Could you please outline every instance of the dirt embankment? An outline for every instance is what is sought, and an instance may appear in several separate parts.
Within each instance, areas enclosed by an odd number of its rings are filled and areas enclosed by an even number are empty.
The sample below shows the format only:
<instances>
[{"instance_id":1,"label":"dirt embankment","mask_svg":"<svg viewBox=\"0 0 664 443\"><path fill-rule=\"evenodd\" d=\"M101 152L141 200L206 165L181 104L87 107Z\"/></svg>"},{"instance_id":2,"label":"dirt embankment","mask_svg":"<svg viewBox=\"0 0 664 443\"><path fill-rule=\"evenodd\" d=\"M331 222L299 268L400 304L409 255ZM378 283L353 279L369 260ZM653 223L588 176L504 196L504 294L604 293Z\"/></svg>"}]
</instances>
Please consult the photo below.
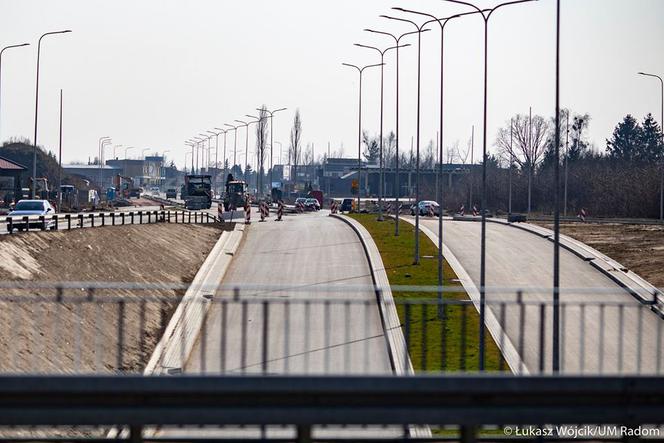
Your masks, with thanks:
<instances>
[{"instance_id":1,"label":"dirt embankment","mask_svg":"<svg viewBox=\"0 0 664 443\"><path fill-rule=\"evenodd\" d=\"M647 280L657 288L664 288L664 226L655 225L608 224L592 223L563 223L561 227L561 233L569 236L585 243L615 260ZM541 224L547 228L552 229L552 224Z\"/></svg>"},{"instance_id":2,"label":"dirt embankment","mask_svg":"<svg viewBox=\"0 0 664 443\"><path fill-rule=\"evenodd\" d=\"M65 303L54 302L55 288L26 290L0 289L0 353L7 358L0 359L0 372L110 372L120 370L140 371L151 354L183 291L174 289L146 290L139 287L148 283L177 284L190 282L221 234L220 228L210 225L157 224L99 228L60 232L36 232L0 237L0 281L59 282L94 282L135 283L138 289L113 289L97 290L92 294L94 302L87 301L91 294L82 288L64 291ZM7 297L16 294L14 301ZM38 300L37 294L47 297Z\"/></svg>"}]
</instances>

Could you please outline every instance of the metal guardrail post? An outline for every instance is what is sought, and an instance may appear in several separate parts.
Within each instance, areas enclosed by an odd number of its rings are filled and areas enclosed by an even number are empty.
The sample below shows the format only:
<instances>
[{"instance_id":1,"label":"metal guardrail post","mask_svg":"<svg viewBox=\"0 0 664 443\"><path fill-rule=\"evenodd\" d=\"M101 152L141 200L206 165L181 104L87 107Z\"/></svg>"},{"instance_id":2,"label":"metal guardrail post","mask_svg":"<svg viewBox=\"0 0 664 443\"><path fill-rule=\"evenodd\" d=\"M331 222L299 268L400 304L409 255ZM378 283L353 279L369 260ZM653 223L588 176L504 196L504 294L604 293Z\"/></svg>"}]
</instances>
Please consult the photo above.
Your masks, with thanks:
<instances>
[{"instance_id":1,"label":"metal guardrail post","mask_svg":"<svg viewBox=\"0 0 664 443\"><path fill-rule=\"evenodd\" d=\"M298 426L297 427L297 437L296 442L299 443L312 443L311 426L307 425L300 425Z\"/></svg>"},{"instance_id":2,"label":"metal guardrail post","mask_svg":"<svg viewBox=\"0 0 664 443\"><path fill-rule=\"evenodd\" d=\"M40 215L42 216L39 216L39 220L41 225L41 228L44 229L46 228L45 216L44 215Z\"/></svg>"},{"instance_id":3,"label":"metal guardrail post","mask_svg":"<svg viewBox=\"0 0 664 443\"><path fill-rule=\"evenodd\" d=\"M171 213L170 209L167 213L167 222L170 223L171 221Z\"/></svg>"},{"instance_id":4,"label":"metal guardrail post","mask_svg":"<svg viewBox=\"0 0 664 443\"><path fill-rule=\"evenodd\" d=\"M104 227L105 225L105 214L103 213L100 214L101 220L101 226Z\"/></svg>"},{"instance_id":5,"label":"metal guardrail post","mask_svg":"<svg viewBox=\"0 0 664 443\"><path fill-rule=\"evenodd\" d=\"M79 226L79 228L83 228L83 214L78 214Z\"/></svg>"},{"instance_id":6,"label":"metal guardrail post","mask_svg":"<svg viewBox=\"0 0 664 443\"><path fill-rule=\"evenodd\" d=\"M52 220L53 218L54 224L54 229L57 231L59 228L59 217L57 215L53 215Z\"/></svg>"},{"instance_id":7,"label":"metal guardrail post","mask_svg":"<svg viewBox=\"0 0 664 443\"><path fill-rule=\"evenodd\" d=\"M188 223L191 224L191 210L188 214Z\"/></svg>"},{"instance_id":8,"label":"metal guardrail post","mask_svg":"<svg viewBox=\"0 0 664 443\"><path fill-rule=\"evenodd\" d=\"M148 224L152 223L151 218L152 211L147 211L148 220Z\"/></svg>"},{"instance_id":9,"label":"metal guardrail post","mask_svg":"<svg viewBox=\"0 0 664 443\"><path fill-rule=\"evenodd\" d=\"M67 221L67 229L70 230L71 230L71 214L66 214L65 217Z\"/></svg>"},{"instance_id":10,"label":"metal guardrail post","mask_svg":"<svg viewBox=\"0 0 664 443\"><path fill-rule=\"evenodd\" d=\"M13 232L13 218L11 217L7 217L8 228L7 229L10 234Z\"/></svg>"},{"instance_id":11,"label":"metal guardrail post","mask_svg":"<svg viewBox=\"0 0 664 443\"><path fill-rule=\"evenodd\" d=\"M125 225L125 214L126 213L122 212L121 212L120 216L121 214L122 225Z\"/></svg>"},{"instance_id":12,"label":"metal guardrail post","mask_svg":"<svg viewBox=\"0 0 664 443\"><path fill-rule=\"evenodd\" d=\"M111 220L112 226L115 226L115 213L113 212L109 215L111 216Z\"/></svg>"},{"instance_id":13,"label":"metal guardrail post","mask_svg":"<svg viewBox=\"0 0 664 443\"><path fill-rule=\"evenodd\" d=\"M91 221L91 227L95 228L95 219L94 214L91 213L90 215L89 213L89 217Z\"/></svg>"},{"instance_id":14,"label":"metal guardrail post","mask_svg":"<svg viewBox=\"0 0 664 443\"><path fill-rule=\"evenodd\" d=\"M143 224L143 212L142 210L138 212L139 216L139 224ZM133 225L133 221L132 219L132 223Z\"/></svg>"},{"instance_id":15,"label":"metal guardrail post","mask_svg":"<svg viewBox=\"0 0 664 443\"><path fill-rule=\"evenodd\" d=\"M23 223L24 221L26 231L29 231L29 218L28 216L24 216L23 219Z\"/></svg>"},{"instance_id":16,"label":"metal guardrail post","mask_svg":"<svg viewBox=\"0 0 664 443\"><path fill-rule=\"evenodd\" d=\"M132 443L141 443L143 440L142 430L143 430L142 426L132 425L129 428L129 442Z\"/></svg>"}]
</instances>

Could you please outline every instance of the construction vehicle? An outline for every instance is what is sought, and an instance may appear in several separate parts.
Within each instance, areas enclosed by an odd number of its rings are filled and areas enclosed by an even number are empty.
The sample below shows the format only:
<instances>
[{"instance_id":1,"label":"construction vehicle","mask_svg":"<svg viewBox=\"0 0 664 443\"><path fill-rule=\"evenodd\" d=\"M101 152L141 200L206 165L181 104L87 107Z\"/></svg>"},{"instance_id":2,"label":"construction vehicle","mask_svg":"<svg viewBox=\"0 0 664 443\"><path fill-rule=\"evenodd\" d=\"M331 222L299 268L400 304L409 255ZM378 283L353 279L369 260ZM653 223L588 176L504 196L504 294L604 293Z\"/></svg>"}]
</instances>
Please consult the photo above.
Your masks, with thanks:
<instances>
[{"instance_id":1,"label":"construction vehicle","mask_svg":"<svg viewBox=\"0 0 664 443\"><path fill-rule=\"evenodd\" d=\"M211 208L212 198L212 192L211 187L212 179L212 175L185 175L185 183L181 197L185 202L185 209L194 210L207 209Z\"/></svg>"},{"instance_id":2,"label":"construction vehicle","mask_svg":"<svg viewBox=\"0 0 664 443\"><path fill-rule=\"evenodd\" d=\"M114 184L116 191L116 198L121 198L128 199L132 197L139 198L141 192L140 188L134 185L134 180L130 177L125 177L118 174L114 177Z\"/></svg>"},{"instance_id":3,"label":"construction vehicle","mask_svg":"<svg viewBox=\"0 0 664 443\"><path fill-rule=\"evenodd\" d=\"M40 177L35 180L31 176L30 181L30 190L32 193L32 188L36 183L35 193L35 197L39 199L48 200L49 194L48 179L44 177Z\"/></svg>"},{"instance_id":4,"label":"construction vehicle","mask_svg":"<svg viewBox=\"0 0 664 443\"><path fill-rule=\"evenodd\" d=\"M231 174L229 175L229 179L226 183L223 199L224 210L226 211L244 207L248 200L248 194L247 192L248 186L246 182L239 180L234 180Z\"/></svg>"},{"instance_id":5,"label":"construction vehicle","mask_svg":"<svg viewBox=\"0 0 664 443\"><path fill-rule=\"evenodd\" d=\"M61 185L60 189L61 197L60 212L77 212L80 210L79 197L78 189L72 185Z\"/></svg>"}]
</instances>

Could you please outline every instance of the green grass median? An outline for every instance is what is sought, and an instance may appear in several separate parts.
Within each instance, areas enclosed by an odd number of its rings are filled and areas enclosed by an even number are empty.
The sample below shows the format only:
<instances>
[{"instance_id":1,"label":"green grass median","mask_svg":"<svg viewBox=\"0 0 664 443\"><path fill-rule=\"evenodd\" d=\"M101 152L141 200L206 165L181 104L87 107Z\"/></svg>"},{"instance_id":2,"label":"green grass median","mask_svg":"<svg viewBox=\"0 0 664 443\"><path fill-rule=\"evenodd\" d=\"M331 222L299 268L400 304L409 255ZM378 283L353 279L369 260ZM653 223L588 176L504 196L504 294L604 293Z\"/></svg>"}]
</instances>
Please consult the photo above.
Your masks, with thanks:
<instances>
[{"instance_id":1,"label":"green grass median","mask_svg":"<svg viewBox=\"0 0 664 443\"><path fill-rule=\"evenodd\" d=\"M397 309L405 336L408 328L409 352L415 371L474 371L478 369L479 359L479 316L473 305L467 302L470 298L462 289L453 270L445 262L443 286L454 287L459 291L444 292L444 298L450 302L445 307L443 316L439 316L439 307L435 304L407 303L408 299L415 300L436 300L438 296L437 292L423 291L393 291L393 295L397 302ZM376 221L376 214L354 214L350 216L357 220L369 231L379 250L391 286L438 286L437 261L438 249L427 236L420 232L420 265L414 265L414 227L406 222L400 222L400 236L394 237L395 221L391 218L381 222ZM488 331L486 331L485 368L490 371L508 370L499 350Z\"/></svg>"}]
</instances>

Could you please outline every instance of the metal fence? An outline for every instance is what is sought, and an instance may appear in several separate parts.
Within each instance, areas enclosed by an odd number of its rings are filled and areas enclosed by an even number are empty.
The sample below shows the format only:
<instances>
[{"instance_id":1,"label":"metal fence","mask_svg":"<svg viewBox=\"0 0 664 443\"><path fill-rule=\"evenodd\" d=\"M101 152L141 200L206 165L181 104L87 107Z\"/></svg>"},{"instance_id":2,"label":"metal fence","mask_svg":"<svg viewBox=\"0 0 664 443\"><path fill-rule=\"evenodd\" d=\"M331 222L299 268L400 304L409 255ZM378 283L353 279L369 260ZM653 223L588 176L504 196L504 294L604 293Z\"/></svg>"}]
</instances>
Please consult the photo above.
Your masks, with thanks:
<instances>
[{"instance_id":1,"label":"metal fence","mask_svg":"<svg viewBox=\"0 0 664 443\"><path fill-rule=\"evenodd\" d=\"M1 217L0 222L9 234L17 231L21 231L33 229L42 230L66 230L95 227L127 225L133 224L174 223L200 224L218 222L215 216L207 212L164 210L139 210L131 211L65 214L57 214L49 216L29 216Z\"/></svg>"},{"instance_id":2,"label":"metal fence","mask_svg":"<svg viewBox=\"0 0 664 443\"><path fill-rule=\"evenodd\" d=\"M185 285L86 284L23 284L5 283L0 286L0 353L0 372L45 374L62 373L141 373L162 340L181 343L177 363L161 362L168 374L392 374L396 366L412 367L416 373L463 372L478 370L479 319L476 302L452 288L392 288L394 298L388 298L376 287L246 287L190 288ZM663 321L650 303L637 301L625 293L571 288L561 292L560 350L562 374L661 374L663 366ZM487 328L491 338L485 346L487 372L510 372L521 375L551 372L552 304L549 291L487 289ZM187 317L169 337L162 336L179 304L181 309L194 311L197 317ZM380 304L396 311L400 322L396 330L386 331ZM179 299L188 290L195 290L198 297ZM401 342L389 341L391 331L404 338Z\"/></svg>"},{"instance_id":3,"label":"metal fence","mask_svg":"<svg viewBox=\"0 0 664 443\"><path fill-rule=\"evenodd\" d=\"M390 441L447 442L500 441L634 441L643 438L649 441L663 441L661 423L664 419L664 384L659 377L517 377L493 376L352 377L262 377L258 376L236 377L0 377L0 426L11 424L11 428L0 428L0 441L110 441L110 437L132 442L149 441L159 442L276 441L371 442Z\"/></svg>"}]
</instances>

